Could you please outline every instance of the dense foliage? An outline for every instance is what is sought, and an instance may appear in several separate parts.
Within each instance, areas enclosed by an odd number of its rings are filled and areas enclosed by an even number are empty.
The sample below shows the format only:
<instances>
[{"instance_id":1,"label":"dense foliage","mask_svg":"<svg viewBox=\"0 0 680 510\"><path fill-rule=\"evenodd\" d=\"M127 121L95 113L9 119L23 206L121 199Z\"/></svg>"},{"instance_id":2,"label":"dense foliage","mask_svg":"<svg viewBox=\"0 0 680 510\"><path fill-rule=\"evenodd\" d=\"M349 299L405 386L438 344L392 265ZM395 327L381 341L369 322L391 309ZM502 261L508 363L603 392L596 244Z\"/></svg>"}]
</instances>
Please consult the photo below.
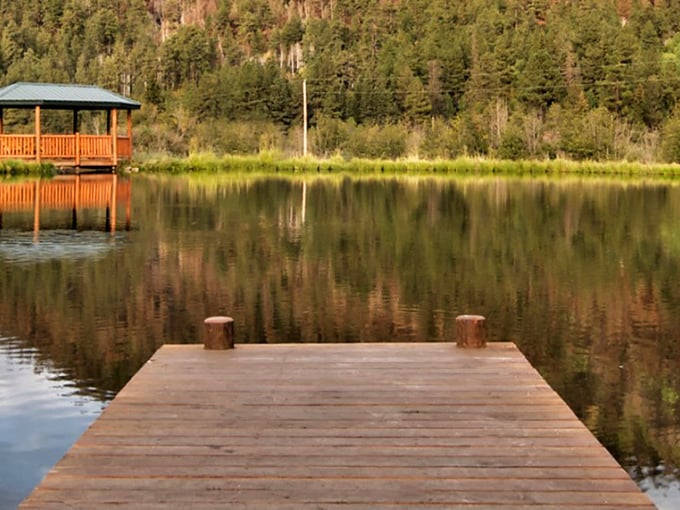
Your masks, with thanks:
<instances>
[{"instance_id":1,"label":"dense foliage","mask_svg":"<svg viewBox=\"0 0 680 510\"><path fill-rule=\"evenodd\" d=\"M302 81L307 80L311 150L319 156L336 154L366 157L453 157L478 154L511 159L562 156L575 159L680 161L680 1L606 0L362 0L32 0L0 0L0 66L3 84L21 81L86 82L98 84L141 100L145 105L137 120L137 142L148 152L212 151L218 153L246 153L273 149L293 153L301 151Z\"/></svg>"}]
</instances>

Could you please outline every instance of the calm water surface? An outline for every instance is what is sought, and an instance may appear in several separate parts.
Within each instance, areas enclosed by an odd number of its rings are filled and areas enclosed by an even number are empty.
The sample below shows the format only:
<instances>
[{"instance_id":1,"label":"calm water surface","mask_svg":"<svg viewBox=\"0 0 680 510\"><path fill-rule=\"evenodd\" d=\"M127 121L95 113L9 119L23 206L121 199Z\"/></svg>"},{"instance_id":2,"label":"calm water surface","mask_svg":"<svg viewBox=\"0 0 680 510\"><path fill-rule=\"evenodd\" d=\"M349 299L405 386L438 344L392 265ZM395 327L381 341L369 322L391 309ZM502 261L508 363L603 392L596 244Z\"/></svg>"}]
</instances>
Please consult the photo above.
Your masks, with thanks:
<instances>
[{"instance_id":1,"label":"calm water surface","mask_svg":"<svg viewBox=\"0 0 680 510\"><path fill-rule=\"evenodd\" d=\"M490 179L375 179L311 178L300 180L202 175L195 177L134 177L128 218L119 206L115 233L105 232L106 210L82 210L76 226L70 211L42 209L40 232L34 232L34 211L2 211L0 245L0 508L14 508L132 375L162 343L200 343L203 319L213 314L235 317L237 342L454 341L456 316L466 312L486 315L491 341L515 341L533 364L661 508L680 508L680 268L680 187L664 183Z\"/></svg>"}]
</instances>

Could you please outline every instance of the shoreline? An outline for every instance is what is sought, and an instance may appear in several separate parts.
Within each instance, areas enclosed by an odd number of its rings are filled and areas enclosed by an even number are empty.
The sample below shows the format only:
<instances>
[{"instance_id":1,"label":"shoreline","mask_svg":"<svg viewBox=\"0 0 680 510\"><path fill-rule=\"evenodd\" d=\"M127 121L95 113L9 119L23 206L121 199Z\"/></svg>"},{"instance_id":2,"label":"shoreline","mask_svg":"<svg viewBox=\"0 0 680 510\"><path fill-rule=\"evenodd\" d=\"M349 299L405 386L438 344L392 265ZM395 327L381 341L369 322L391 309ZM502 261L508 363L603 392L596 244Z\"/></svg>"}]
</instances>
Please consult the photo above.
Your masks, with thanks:
<instances>
[{"instance_id":1,"label":"shoreline","mask_svg":"<svg viewBox=\"0 0 680 510\"><path fill-rule=\"evenodd\" d=\"M125 173L137 172L156 174L224 173L314 175L339 175L448 176L471 176L544 177L592 177L677 179L680 175L680 163L647 163L624 161L578 161L562 159L542 160L505 160L477 157L463 157L451 160L404 159L392 160L351 158L287 157L283 155L268 153L253 155L229 155L219 156L209 153L198 153L183 157L163 156L159 157L143 156L138 160L120 165L118 171ZM0 177L5 178L28 176L50 177L62 173L51 164L10 160L0 162Z\"/></svg>"},{"instance_id":2,"label":"shoreline","mask_svg":"<svg viewBox=\"0 0 680 510\"><path fill-rule=\"evenodd\" d=\"M263 153L258 155L240 156L233 155L217 156L210 154L193 154L183 158L162 157L144 159L133 165L135 171L146 173L163 173L178 174L198 172L251 172L302 174L327 174L382 175L420 175L424 176L449 175L547 176L590 176L680 178L680 164L648 164L636 162L616 162L576 161L560 159L550 160L503 160L465 157L452 160L423 160L419 159L385 160L300 157L287 157Z\"/></svg>"}]
</instances>

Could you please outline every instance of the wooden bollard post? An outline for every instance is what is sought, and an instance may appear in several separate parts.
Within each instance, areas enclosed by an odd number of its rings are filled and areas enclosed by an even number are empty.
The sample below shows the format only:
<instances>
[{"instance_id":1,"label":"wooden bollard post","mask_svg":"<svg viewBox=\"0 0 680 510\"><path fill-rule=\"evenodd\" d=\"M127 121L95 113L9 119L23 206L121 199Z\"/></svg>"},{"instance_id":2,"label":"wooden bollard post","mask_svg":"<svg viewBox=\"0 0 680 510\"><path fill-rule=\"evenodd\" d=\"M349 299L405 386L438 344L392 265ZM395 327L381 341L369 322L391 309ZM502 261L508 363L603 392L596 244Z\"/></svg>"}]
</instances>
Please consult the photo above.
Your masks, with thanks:
<instances>
[{"instance_id":1,"label":"wooden bollard post","mask_svg":"<svg viewBox=\"0 0 680 510\"><path fill-rule=\"evenodd\" d=\"M482 348L486 347L486 336L485 317L478 315L461 315L456 318L457 334L457 346L463 348Z\"/></svg>"},{"instance_id":2,"label":"wooden bollard post","mask_svg":"<svg viewBox=\"0 0 680 510\"><path fill-rule=\"evenodd\" d=\"M231 317L216 316L204 319L205 331L205 335L204 348L210 350L222 350L234 348L234 322Z\"/></svg>"}]
</instances>

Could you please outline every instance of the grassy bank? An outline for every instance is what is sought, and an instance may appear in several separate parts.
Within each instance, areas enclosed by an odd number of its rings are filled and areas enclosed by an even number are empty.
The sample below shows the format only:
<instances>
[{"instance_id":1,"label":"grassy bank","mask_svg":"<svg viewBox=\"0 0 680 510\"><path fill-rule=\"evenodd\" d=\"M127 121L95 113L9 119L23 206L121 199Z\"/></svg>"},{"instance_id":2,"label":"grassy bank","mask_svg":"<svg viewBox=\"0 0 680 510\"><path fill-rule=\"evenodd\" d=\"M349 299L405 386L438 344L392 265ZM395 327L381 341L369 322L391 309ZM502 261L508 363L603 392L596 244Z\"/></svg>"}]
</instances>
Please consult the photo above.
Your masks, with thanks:
<instances>
[{"instance_id":1,"label":"grassy bank","mask_svg":"<svg viewBox=\"0 0 680 510\"><path fill-rule=\"evenodd\" d=\"M252 156L228 156L220 157L210 154L195 154L183 159L173 158L146 159L138 164L139 171L148 173L237 172L304 174L337 174L341 173L358 174L439 175L463 175L468 174L522 176L560 176L565 175L639 177L664 177L671 178L680 177L680 164L646 164L630 162L597 162L591 161L579 162L564 160L516 161L470 158L461 158L453 160L388 160L346 159L289 158L265 153Z\"/></svg>"},{"instance_id":2,"label":"grassy bank","mask_svg":"<svg viewBox=\"0 0 680 510\"><path fill-rule=\"evenodd\" d=\"M375 175L494 175L517 176L594 176L676 178L680 177L680 164L646 164L634 162L607 162L585 161L580 162L560 159L552 160L524 160L516 161L485 158L460 158L452 160L437 160L405 159L397 160L325 158L304 157L291 158L273 153L264 153L248 156L227 155L219 157L209 153L200 153L183 158L169 157L144 157L133 166L141 172L170 174L211 173L246 173L315 175L334 174ZM37 163L9 160L0 162L0 177L27 176L53 176L59 172L51 163Z\"/></svg>"},{"instance_id":3,"label":"grassy bank","mask_svg":"<svg viewBox=\"0 0 680 510\"><path fill-rule=\"evenodd\" d=\"M38 163L10 160L0 162L0 177L31 176L54 176L57 172L56 167L50 163Z\"/></svg>"}]
</instances>

